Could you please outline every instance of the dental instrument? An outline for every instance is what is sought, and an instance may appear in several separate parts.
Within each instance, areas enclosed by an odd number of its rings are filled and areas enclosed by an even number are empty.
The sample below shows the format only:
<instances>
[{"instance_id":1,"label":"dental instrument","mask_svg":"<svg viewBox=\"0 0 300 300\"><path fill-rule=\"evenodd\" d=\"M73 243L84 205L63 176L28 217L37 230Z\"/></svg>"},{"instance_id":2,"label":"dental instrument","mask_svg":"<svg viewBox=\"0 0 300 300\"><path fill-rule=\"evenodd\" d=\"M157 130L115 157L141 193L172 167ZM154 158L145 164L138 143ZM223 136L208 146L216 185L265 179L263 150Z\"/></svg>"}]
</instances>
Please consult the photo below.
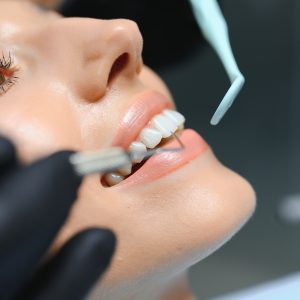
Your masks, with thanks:
<instances>
[{"instance_id":1,"label":"dental instrument","mask_svg":"<svg viewBox=\"0 0 300 300\"><path fill-rule=\"evenodd\" d=\"M229 40L228 29L226 22L219 6L216 0L190 0L196 20L204 36L216 52L222 63L231 82L231 86L223 98L210 121L211 125L217 125L231 106L244 84L245 80L236 63Z\"/></svg>"},{"instance_id":2,"label":"dental instrument","mask_svg":"<svg viewBox=\"0 0 300 300\"><path fill-rule=\"evenodd\" d=\"M114 147L92 151L81 152L75 153L71 155L69 160L75 171L78 175L83 176L98 173L105 173L114 171L126 166L133 161L134 157L141 155L145 158L150 157L159 153L166 152L177 152L183 150L185 147L181 140L175 132L172 132L172 134L179 143L180 147L174 148L157 148L149 150L145 152L137 152L127 151L120 147Z\"/></svg>"}]
</instances>

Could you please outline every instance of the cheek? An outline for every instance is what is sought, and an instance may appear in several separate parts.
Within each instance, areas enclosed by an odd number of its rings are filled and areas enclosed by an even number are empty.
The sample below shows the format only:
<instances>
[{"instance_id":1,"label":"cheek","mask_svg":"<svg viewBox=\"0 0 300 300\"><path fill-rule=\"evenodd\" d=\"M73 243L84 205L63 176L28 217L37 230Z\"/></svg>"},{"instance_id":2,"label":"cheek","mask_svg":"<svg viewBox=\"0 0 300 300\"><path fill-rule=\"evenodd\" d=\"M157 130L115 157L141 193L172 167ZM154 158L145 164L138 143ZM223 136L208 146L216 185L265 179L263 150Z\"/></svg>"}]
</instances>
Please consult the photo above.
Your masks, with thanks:
<instances>
[{"instance_id":1,"label":"cheek","mask_svg":"<svg viewBox=\"0 0 300 300\"><path fill-rule=\"evenodd\" d=\"M62 149L78 149L80 138L80 131L72 115L69 107L60 99L53 97L53 95L44 93L37 88L34 93L24 93L7 93L6 101L1 102L0 115L0 133L12 140L17 148L20 160L24 162L29 162L53 152Z\"/></svg>"}]
</instances>

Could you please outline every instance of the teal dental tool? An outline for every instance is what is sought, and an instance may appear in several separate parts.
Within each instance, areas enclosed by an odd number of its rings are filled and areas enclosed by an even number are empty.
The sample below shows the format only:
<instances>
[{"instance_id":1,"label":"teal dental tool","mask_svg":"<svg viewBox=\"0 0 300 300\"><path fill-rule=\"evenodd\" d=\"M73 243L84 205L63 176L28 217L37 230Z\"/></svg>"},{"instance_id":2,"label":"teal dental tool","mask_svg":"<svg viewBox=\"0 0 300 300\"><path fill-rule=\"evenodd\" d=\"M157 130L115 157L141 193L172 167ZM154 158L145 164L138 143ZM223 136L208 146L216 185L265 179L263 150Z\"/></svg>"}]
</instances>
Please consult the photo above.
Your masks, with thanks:
<instances>
[{"instance_id":1,"label":"teal dental tool","mask_svg":"<svg viewBox=\"0 0 300 300\"><path fill-rule=\"evenodd\" d=\"M223 65L230 80L231 85L218 107L210 121L211 125L217 125L231 106L244 84L245 80L238 67L232 51L229 39L228 30L226 22L219 6L216 0L190 0L196 20L205 38L214 49L219 57Z\"/></svg>"}]
</instances>

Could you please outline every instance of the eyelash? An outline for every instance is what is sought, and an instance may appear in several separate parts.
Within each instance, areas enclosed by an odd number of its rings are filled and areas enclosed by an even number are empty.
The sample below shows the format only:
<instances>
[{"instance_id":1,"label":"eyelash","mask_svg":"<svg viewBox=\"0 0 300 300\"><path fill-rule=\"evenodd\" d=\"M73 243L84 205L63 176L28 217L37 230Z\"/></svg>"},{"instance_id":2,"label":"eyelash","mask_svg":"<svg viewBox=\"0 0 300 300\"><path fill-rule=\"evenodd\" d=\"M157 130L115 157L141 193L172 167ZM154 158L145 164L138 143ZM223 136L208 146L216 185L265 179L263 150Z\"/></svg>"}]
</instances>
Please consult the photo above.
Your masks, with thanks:
<instances>
[{"instance_id":1,"label":"eyelash","mask_svg":"<svg viewBox=\"0 0 300 300\"><path fill-rule=\"evenodd\" d=\"M4 77L5 81L2 83L0 83L0 95L6 93L10 87L14 85L17 81L20 78L15 75L18 70L18 68L14 65L14 61L10 53L8 54L8 58L5 57L4 53L2 53L2 57L0 57L0 79L2 76L2 80Z\"/></svg>"}]
</instances>

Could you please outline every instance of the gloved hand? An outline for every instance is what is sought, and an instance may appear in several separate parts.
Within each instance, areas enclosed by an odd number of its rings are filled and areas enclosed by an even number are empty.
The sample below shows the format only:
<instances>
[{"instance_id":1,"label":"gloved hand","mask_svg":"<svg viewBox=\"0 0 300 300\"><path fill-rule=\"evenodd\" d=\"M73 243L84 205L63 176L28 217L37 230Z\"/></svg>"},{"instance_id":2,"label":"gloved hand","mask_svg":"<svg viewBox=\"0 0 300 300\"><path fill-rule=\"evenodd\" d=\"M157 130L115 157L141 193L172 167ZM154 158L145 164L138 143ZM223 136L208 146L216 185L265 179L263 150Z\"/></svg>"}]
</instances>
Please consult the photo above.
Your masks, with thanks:
<instances>
[{"instance_id":1,"label":"gloved hand","mask_svg":"<svg viewBox=\"0 0 300 300\"><path fill-rule=\"evenodd\" d=\"M17 161L14 146L7 140L0 137L0 299L61 300L77 300L84 298L94 283L108 266L115 247L115 238L112 231L94 228L83 231L68 241L56 255L41 266L41 259L46 254L50 244L63 224L76 197L76 192L81 182L81 178L76 175L68 161L71 152L65 151L54 154L49 157L40 160L28 166L21 166Z\"/></svg>"}]
</instances>

